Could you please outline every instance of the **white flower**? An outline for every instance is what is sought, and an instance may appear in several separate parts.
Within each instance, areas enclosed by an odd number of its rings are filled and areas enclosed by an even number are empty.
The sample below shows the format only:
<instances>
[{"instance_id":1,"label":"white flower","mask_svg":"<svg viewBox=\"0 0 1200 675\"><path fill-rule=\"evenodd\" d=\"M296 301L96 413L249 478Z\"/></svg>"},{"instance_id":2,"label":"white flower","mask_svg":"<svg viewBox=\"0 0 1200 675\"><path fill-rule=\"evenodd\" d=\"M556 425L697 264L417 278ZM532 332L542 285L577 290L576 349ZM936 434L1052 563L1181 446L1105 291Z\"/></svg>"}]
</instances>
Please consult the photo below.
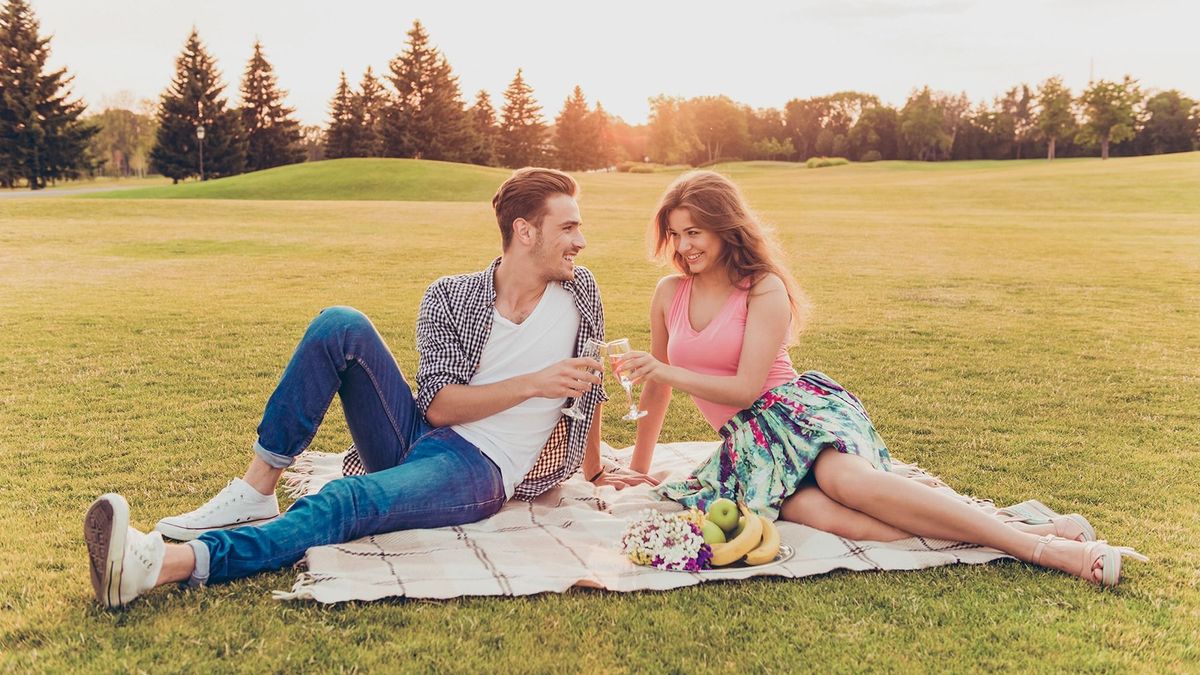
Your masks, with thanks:
<instances>
[{"instance_id":1,"label":"white flower","mask_svg":"<svg viewBox=\"0 0 1200 675\"><path fill-rule=\"evenodd\" d=\"M702 537L695 530L686 513L665 515L653 509L648 509L639 513L639 518L629 524L622 538L622 552L637 564L648 565L670 570L696 569L699 554L704 543Z\"/></svg>"}]
</instances>

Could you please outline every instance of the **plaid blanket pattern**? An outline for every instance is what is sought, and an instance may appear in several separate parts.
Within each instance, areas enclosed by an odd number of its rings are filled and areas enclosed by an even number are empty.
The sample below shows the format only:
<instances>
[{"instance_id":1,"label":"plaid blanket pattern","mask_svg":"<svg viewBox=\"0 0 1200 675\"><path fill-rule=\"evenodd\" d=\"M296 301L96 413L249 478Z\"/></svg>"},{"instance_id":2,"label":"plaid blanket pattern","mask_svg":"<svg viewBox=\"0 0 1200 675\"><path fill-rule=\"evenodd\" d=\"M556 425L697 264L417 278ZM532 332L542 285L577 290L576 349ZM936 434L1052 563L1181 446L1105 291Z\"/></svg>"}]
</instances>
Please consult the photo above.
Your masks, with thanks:
<instances>
[{"instance_id":1,"label":"plaid blanket pattern","mask_svg":"<svg viewBox=\"0 0 1200 675\"><path fill-rule=\"evenodd\" d=\"M646 486L628 489L598 488L577 475L531 501L511 500L498 514L482 522L457 527L405 531L367 537L353 542L311 548L292 590L273 593L281 600L313 600L324 603L397 597L443 599L467 595L522 595L565 591L575 586L619 591L666 590L712 581L771 575L792 578L825 573L834 570L910 570L955 563L978 564L1009 557L995 550L966 543L917 538L888 543L852 541L794 523L778 522L782 540L796 551L791 559L775 565L696 573L670 572L634 565L620 554L619 541L627 522L646 507L670 512L681 508L673 502L659 501ZM286 477L294 497L314 493L330 480L342 476L342 454L305 453ZM655 466L672 475L685 473L717 447L711 442L661 444L655 453ZM916 466L895 462L894 471L993 513L997 508L990 502L962 496ZM605 446L606 462L627 461L631 448L618 452Z\"/></svg>"}]
</instances>

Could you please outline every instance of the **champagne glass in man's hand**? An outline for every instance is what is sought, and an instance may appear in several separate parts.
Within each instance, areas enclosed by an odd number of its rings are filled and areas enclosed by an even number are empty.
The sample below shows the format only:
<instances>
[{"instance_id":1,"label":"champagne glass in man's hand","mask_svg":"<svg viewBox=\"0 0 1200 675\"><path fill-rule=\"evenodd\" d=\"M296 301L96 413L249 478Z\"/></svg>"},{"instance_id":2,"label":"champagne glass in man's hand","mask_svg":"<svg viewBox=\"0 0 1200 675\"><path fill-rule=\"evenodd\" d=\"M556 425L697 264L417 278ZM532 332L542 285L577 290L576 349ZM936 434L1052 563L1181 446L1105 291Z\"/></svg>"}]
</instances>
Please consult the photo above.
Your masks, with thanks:
<instances>
[{"instance_id":1,"label":"champagne glass in man's hand","mask_svg":"<svg viewBox=\"0 0 1200 675\"><path fill-rule=\"evenodd\" d=\"M579 355L581 357L594 359L601 362L605 353L606 347L605 343L595 340L588 340L584 345L582 350ZM583 395L575 398L571 406L562 409L562 413L576 420L584 420L585 414L580 409L580 405ZM585 368L584 370L600 375L602 373L594 369Z\"/></svg>"}]
</instances>

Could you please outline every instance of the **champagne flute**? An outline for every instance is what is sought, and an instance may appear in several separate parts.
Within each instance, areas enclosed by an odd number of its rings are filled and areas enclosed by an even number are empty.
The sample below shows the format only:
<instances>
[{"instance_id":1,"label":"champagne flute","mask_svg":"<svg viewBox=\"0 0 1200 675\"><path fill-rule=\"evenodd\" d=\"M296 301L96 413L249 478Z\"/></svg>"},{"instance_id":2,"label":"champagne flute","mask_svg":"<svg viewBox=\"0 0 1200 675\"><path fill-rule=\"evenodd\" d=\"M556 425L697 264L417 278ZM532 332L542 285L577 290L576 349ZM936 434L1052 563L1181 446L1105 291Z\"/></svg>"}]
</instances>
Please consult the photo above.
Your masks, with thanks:
<instances>
[{"instance_id":1,"label":"champagne flute","mask_svg":"<svg viewBox=\"0 0 1200 675\"><path fill-rule=\"evenodd\" d=\"M600 360L604 357L606 350L606 343L592 339L587 341L584 345L579 355L581 357L591 358ZM585 413L580 410L580 405L583 395L575 398L571 406L562 408L562 413L576 420L582 420L586 417ZM587 368L582 369L591 372L596 372L595 369Z\"/></svg>"},{"instance_id":2,"label":"champagne flute","mask_svg":"<svg viewBox=\"0 0 1200 675\"><path fill-rule=\"evenodd\" d=\"M647 415L647 411L639 410L632 396L632 382L624 373L619 370L619 362L621 357L632 351L628 338L623 338L607 343L607 355L613 362L613 369L626 393L630 408L628 413L620 419L627 421L635 421Z\"/></svg>"}]
</instances>

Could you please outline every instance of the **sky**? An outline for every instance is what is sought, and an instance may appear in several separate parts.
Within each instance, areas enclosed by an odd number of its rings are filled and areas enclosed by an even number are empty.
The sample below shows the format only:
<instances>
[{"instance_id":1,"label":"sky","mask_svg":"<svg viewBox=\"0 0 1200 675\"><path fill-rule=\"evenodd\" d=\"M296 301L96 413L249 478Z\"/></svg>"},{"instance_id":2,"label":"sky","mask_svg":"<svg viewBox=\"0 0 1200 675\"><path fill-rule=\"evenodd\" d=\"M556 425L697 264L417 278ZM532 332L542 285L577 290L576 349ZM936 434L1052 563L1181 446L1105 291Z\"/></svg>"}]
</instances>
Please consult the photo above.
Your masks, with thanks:
<instances>
[{"instance_id":1,"label":"sky","mask_svg":"<svg viewBox=\"0 0 1200 675\"><path fill-rule=\"evenodd\" d=\"M551 121L576 84L589 99L633 124L647 121L650 97L662 94L685 97L722 94L754 107L783 107L787 101L852 89L874 94L889 104L902 105L912 89L926 84L938 90L967 93L973 101L990 100L1012 86L1060 75L1077 94L1090 78L1118 79L1130 73L1148 90L1176 89L1200 99L1200 43L1194 32L1200 21L1200 3L1172 0L898 0L687 1L522 2L236 0L29 0L45 34L53 35L51 65L66 66L75 79L71 90L97 111L121 96L156 99L171 82L175 61L193 25L219 64L233 103L255 39L259 39L298 118L305 124L325 124L340 70L355 84L368 65L385 74L390 60L402 52L411 22L419 18L458 76L467 104L481 88L490 92L495 108L519 67Z\"/></svg>"}]
</instances>

